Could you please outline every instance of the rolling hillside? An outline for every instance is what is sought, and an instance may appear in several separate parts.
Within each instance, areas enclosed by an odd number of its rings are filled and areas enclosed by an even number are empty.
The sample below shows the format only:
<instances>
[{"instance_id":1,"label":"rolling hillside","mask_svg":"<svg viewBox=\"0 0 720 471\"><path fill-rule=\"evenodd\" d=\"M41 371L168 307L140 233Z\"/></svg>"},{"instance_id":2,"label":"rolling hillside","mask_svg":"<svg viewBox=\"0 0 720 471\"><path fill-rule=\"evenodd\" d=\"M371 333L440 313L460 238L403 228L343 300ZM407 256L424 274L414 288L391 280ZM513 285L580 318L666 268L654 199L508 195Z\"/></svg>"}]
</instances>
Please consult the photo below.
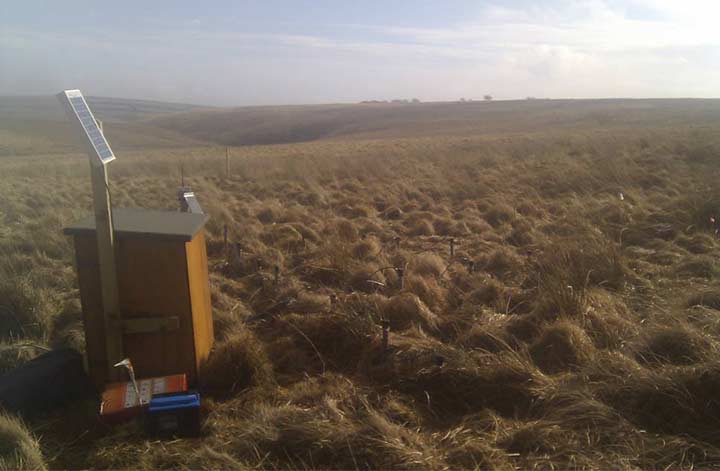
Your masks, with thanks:
<instances>
[{"instance_id":1,"label":"rolling hillside","mask_svg":"<svg viewBox=\"0 0 720 471\"><path fill-rule=\"evenodd\" d=\"M611 129L645 127L696 125L708 125L720 122L720 100L529 100L521 101L406 104L361 104L306 106L254 107L194 111L161 116L150 121L153 125L199 139L225 145L248 145L290 143L332 138L397 138L425 136L455 136L537 132L553 129Z\"/></svg>"},{"instance_id":2,"label":"rolling hillside","mask_svg":"<svg viewBox=\"0 0 720 471\"><path fill-rule=\"evenodd\" d=\"M72 152L80 150L75 140L75 134L67 120L59 103L54 96L19 96L15 97L0 97L0 156L9 155L54 154ZM193 140L166 129L150 129L145 122L148 118L199 108L192 105L100 97L87 97L88 102L96 117L106 124L106 132L113 147L119 150L172 147L198 145Z\"/></svg>"},{"instance_id":3,"label":"rolling hillside","mask_svg":"<svg viewBox=\"0 0 720 471\"><path fill-rule=\"evenodd\" d=\"M176 148L214 145L229 146L284 144L331 139L365 139L446 136L488 136L543 133L605 131L630 133L637 129L706 127L720 124L720 100L536 100L485 102L400 104L379 103L225 108L203 108L191 105L95 97L89 97L89 103L97 117L107 123L106 132L113 147L119 151L155 148ZM56 154L79 150L61 108L54 97L0 97L0 155Z\"/></svg>"}]
</instances>

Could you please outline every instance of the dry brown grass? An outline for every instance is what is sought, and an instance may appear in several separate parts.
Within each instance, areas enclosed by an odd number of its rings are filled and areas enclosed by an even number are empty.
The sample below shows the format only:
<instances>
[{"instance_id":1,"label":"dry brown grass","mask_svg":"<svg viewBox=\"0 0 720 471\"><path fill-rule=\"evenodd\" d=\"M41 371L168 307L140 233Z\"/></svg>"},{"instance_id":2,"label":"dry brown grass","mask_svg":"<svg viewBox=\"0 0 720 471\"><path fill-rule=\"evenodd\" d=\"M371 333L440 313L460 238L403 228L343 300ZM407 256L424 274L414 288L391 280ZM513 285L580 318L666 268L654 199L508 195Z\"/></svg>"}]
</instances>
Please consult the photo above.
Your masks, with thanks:
<instances>
[{"instance_id":1,"label":"dry brown grass","mask_svg":"<svg viewBox=\"0 0 720 471\"><path fill-rule=\"evenodd\" d=\"M4 471L25 470L43 470L47 469L38 442L26 428L24 424L18 418L3 414L0 414L0 470Z\"/></svg>"},{"instance_id":2,"label":"dry brown grass","mask_svg":"<svg viewBox=\"0 0 720 471\"><path fill-rule=\"evenodd\" d=\"M263 346L251 331L244 329L240 329L231 333L216 346L209 357L201 367L201 387L204 392L216 397L231 397L251 387L265 388L273 386L274 376L270 362Z\"/></svg>"},{"instance_id":3,"label":"dry brown grass","mask_svg":"<svg viewBox=\"0 0 720 471\"><path fill-rule=\"evenodd\" d=\"M150 441L137 423L113 429L97 425L93 402L28 421L51 468L198 469L236 468L389 469L530 469L687 469L720 466L717 400L720 382L716 358L720 337L716 228L709 220L720 207L712 188L720 173L713 157L719 143L717 123L693 129L675 115L672 129L652 120L626 128L579 125L520 134L417 137L404 139L344 140L231 149L231 176L224 177L224 149L211 146L126 152L110 168L114 204L175 209L173 188L179 184L179 164L212 218L207 231L217 344L203 371L205 426L198 440ZM90 210L87 163L82 155L31 155L0 159L0 192L5 198L0 217L0 370L8 369L37 354L25 344L83 346L71 247L60 228ZM231 243L226 259L222 238L227 224ZM390 325L387 350L381 342L384 321ZM450 255L449 238L455 239L455 255Z\"/></svg>"},{"instance_id":4,"label":"dry brown grass","mask_svg":"<svg viewBox=\"0 0 720 471\"><path fill-rule=\"evenodd\" d=\"M708 360L716 356L716 348L710 340L692 328L679 321L674 325L670 326L654 327L643 333L644 338L637 354L639 360L647 363L674 364L678 365L699 363L704 360Z\"/></svg>"}]
</instances>

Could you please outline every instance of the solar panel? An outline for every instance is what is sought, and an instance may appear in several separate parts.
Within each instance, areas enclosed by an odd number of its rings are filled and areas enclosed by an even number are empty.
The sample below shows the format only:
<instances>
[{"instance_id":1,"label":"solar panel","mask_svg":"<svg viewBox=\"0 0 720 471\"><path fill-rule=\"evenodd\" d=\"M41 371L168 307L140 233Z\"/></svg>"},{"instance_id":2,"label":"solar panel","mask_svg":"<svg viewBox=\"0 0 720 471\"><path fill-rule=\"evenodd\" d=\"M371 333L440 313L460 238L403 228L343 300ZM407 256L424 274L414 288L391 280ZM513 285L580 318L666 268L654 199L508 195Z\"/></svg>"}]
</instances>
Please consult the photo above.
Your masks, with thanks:
<instances>
[{"instance_id":1,"label":"solar panel","mask_svg":"<svg viewBox=\"0 0 720 471\"><path fill-rule=\"evenodd\" d=\"M115 159L115 157L108 143L98 125L82 94L79 90L67 90L62 92L58 95L59 99L67 105L67 110L70 117L76 119L84 131L86 140L96 155L98 164L105 164Z\"/></svg>"}]
</instances>

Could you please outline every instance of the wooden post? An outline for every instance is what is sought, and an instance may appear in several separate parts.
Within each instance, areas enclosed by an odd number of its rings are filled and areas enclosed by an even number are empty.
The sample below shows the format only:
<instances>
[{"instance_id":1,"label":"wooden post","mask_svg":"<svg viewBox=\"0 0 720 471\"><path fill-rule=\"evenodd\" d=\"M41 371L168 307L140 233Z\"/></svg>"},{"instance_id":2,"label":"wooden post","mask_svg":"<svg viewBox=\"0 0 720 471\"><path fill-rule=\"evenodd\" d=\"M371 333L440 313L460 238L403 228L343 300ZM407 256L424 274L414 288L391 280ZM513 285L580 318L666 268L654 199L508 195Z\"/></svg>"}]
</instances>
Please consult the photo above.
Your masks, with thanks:
<instances>
[{"instance_id":1,"label":"wooden post","mask_svg":"<svg viewBox=\"0 0 720 471\"><path fill-rule=\"evenodd\" d=\"M112 216L112 211L108 183L106 165L90 162L91 171L94 209L102 298L106 342L107 364L107 374L108 380L119 380L121 375L114 365L123 359L121 321L119 302L117 272L115 260L115 249Z\"/></svg>"},{"instance_id":2,"label":"wooden post","mask_svg":"<svg viewBox=\"0 0 720 471\"><path fill-rule=\"evenodd\" d=\"M115 261L115 250L111 202L108 184L106 164L116 158L104 138L102 121L96 120L79 90L65 90L57 95L75 126L81 133L88 152L92 186L97 252L101 290L102 312L105 339L105 380L116 381L120 379L120 372L113 366L123 359L122 329L119 303L117 271Z\"/></svg>"},{"instance_id":3,"label":"wooden post","mask_svg":"<svg viewBox=\"0 0 720 471\"><path fill-rule=\"evenodd\" d=\"M455 245L455 239L453 238L451 238L449 242L450 244L450 256L453 257L454 257L455 250L454 252Z\"/></svg>"}]
</instances>

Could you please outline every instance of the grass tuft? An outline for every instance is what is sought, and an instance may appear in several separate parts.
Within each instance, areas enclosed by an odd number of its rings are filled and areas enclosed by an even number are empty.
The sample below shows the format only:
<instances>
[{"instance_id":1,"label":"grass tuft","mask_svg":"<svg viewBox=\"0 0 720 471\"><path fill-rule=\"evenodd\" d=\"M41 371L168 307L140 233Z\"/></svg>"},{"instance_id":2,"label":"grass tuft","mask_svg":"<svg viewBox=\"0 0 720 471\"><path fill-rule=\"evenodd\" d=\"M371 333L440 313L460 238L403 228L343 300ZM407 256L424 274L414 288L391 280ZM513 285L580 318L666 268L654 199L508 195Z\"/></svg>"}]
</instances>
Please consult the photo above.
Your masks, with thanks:
<instances>
[{"instance_id":1,"label":"grass tuft","mask_svg":"<svg viewBox=\"0 0 720 471\"><path fill-rule=\"evenodd\" d=\"M47 469L39 444L18 418L4 414L0 414L0 471L28 470L43 470Z\"/></svg>"},{"instance_id":2,"label":"grass tuft","mask_svg":"<svg viewBox=\"0 0 720 471\"><path fill-rule=\"evenodd\" d=\"M223 342L216 346L201 368L201 387L203 391L219 398L226 398L252 387L264 388L271 387L274 382L273 368L261 342L247 329L233 331Z\"/></svg>"},{"instance_id":3,"label":"grass tuft","mask_svg":"<svg viewBox=\"0 0 720 471\"><path fill-rule=\"evenodd\" d=\"M567 319L561 319L545 327L540 331L540 336L529 348L530 355L535 363L543 372L550 374L571 370L576 370L593 360L594 347L590 339L583 329Z\"/></svg>"}]
</instances>

